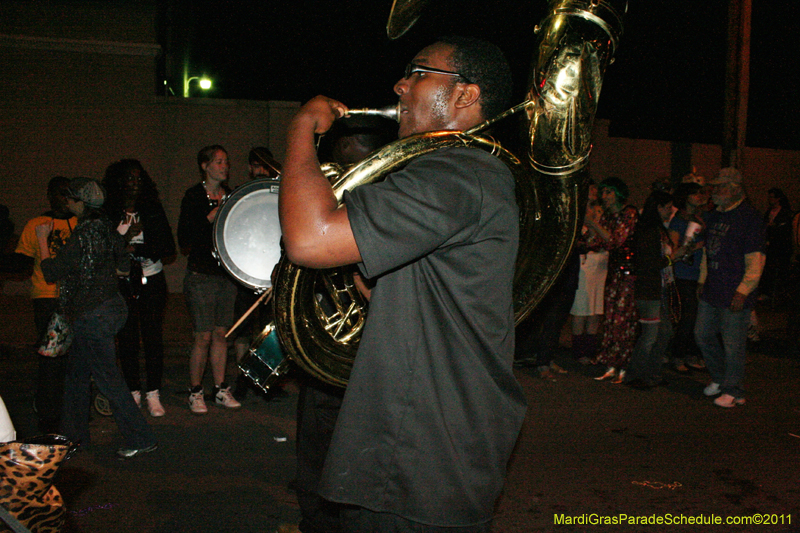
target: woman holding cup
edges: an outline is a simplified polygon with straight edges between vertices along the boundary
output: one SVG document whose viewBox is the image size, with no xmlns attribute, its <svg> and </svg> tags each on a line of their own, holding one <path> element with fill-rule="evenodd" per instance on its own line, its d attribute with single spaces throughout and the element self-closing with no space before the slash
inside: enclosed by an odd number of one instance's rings
<svg viewBox="0 0 800 533">
<path fill-rule="evenodd" d="M 689 368 L 700 369 L 705 368 L 694 340 L 694 327 L 698 305 L 696 293 L 705 236 L 705 224 L 702 218 L 703 211 L 708 202 L 709 194 L 702 186 L 696 183 L 682 183 L 676 187 L 673 196 L 673 202 L 678 211 L 669 223 L 669 235 L 674 247 L 685 246 L 692 251 L 680 261 L 676 261 L 673 267 L 676 285 L 681 303 L 681 316 L 676 328 L 672 346 L 672 363 L 676 371 L 683 373 L 689 372 Z"/>
</svg>

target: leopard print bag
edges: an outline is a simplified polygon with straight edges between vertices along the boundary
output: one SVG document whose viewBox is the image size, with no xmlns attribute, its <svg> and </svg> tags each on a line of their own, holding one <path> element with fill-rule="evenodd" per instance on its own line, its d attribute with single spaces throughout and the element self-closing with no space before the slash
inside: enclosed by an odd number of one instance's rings
<svg viewBox="0 0 800 533">
<path fill-rule="evenodd" d="M 53 484 L 53 479 L 61 463 L 71 455 L 74 447 L 66 438 L 58 435 L 48 435 L 40 437 L 35 437 L 22 442 L 12 442 L 0 444 L 0 502 L 13 516 L 33 533 L 57 533 L 61 531 L 65 521 L 66 513 L 62 497 Z M 12 531 L 0 521 L 0 533 Z"/>
</svg>

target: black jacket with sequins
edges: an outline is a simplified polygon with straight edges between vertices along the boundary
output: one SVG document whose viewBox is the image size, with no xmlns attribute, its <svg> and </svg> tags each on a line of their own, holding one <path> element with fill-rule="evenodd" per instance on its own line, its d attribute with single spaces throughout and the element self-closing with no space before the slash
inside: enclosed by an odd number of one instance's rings
<svg viewBox="0 0 800 533">
<path fill-rule="evenodd" d="M 125 250 L 125 239 L 112 227 L 107 218 L 99 213 L 95 213 L 79 221 L 66 245 L 61 248 L 57 257 L 43 260 L 41 266 L 47 282 L 60 282 L 60 303 L 67 318 L 74 319 L 94 309 L 118 293 L 117 271 L 128 273 L 130 266 L 129 257 Z"/>
</svg>

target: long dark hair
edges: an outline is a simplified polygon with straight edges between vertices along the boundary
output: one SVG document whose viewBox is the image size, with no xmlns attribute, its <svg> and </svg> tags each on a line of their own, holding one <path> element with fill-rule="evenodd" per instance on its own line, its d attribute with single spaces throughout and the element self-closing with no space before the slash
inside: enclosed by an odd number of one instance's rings
<svg viewBox="0 0 800 533">
<path fill-rule="evenodd" d="M 771 194 L 777 198 L 781 207 L 786 210 L 787 213 L 791 213 L 791 207 L 788 198 L 782 189 L 776 187 L 768 190 L 768 194 Z"/>
<path fill-rule="evenodd" d="M 646 200 L 642 211 L 637 222 L 637 229 L 651 229 L 657 227 L 666 233 L 663 221 L 657 209 L 673 202 L 673 196 L 666 191 L 656 190 L 651 193 Z"/>
<path fill-rule="evenodd" d="M 136 207 L 138 208 L 146 204 L 157 203 L 159 194 L 155 183 L 137 159 L 123 159 L 112 164 L 106 169 L 104 178 L 102 183 L 106 190 L 107 196 L 104 206 L 112 221 L 118 219 L 124 208 L 124 196 L 125 180 L 132 171 L 136 169 L 140 172 L 141 187 L 139 195 L 136 200 Z"/>
<path fill-rule="evenodd" d="M 690 182 L 678 184 L 673 193 L 673 203 L 675 207 L 681 210 L 687 209 L 686 208 L 688 197 L 697 193 L 702 190 L 702 186 L 696 183 Z"/>
</svg>

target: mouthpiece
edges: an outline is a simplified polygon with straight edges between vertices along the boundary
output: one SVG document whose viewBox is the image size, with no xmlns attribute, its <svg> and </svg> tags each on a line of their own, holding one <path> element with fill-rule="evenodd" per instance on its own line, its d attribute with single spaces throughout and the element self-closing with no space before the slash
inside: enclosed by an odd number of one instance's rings
<svg viewBox="0 0 800 533">
<path fill-rule="evenodd" d="M 374 109 L 370 108 L 354 109 L 349 109 L 344 118 L 351 116 L 357 115 L 376 116 L 391 120 L 398 121 L 399 115 L 397 105 Z"/>
</svg>

